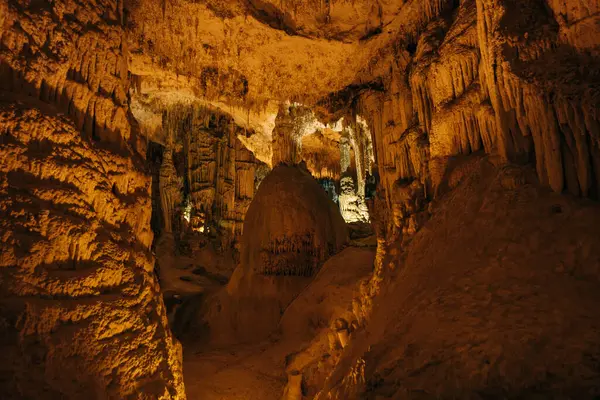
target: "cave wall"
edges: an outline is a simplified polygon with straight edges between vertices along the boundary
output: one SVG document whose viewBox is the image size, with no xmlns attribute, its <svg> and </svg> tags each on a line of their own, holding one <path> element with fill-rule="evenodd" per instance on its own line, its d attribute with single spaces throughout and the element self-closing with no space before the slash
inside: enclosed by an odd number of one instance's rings
<svg viewBox="0 0 600 400">
<path fill-rule="evenodd" d="M 598 205 L 574 196 L 598 198 L 598 134 L 600 18 L 598 1 L 441 0 L 405 3 L 406 28 L 375 55 L 355 86 L 328 98 L 329 115 L 345 107 L 364 117 L 372 129 L 380 183 L 375 199 L 374 216 L 378 242 L 374 274 L 355 299 L 355 318 L 368 320 L 367 332 L 350 339 L 350 348 L 328 377 L 318 399 L 353 399 L 370 395 L 376 397 L 516 397 L 555 396 L 559 393 L 591 399 L 597 390 L 596 385 L 597 365 L 586 361 L 587 354 L 596 352 L 594 341 L 576 339 L 561 333 L 581 325 L 562 320 L 555 323 L 560 334 L 551 334 L 552 327 L 545 325 L 560 306 L 552 307 L 545 318 L 548 297 L 566 299 L 564 315 L 571 317 L 581 311 L 582 321 L 594 321 L 597 275 L 595 258 L 566 262 L 555 248 L 570 241 L 556 239 L 578 215 L 584 225 L 593 219 Z M 447 329 L 436 330 L 453 311 L 474 310 L 448 319 L 462 330 L 474 316 L 495 326 L 482 332 L 497 334 L 489 352 L 499 351 L 497 361 L 486 361 L 483 370 L 479 361 L 484 352 L 472 339 L 477 323 L 465 329 L 468 344 L 455 346 L 456 352 L 446 358 L 439 355 L 451 348 Z M 559 344 L 546 354 L 538 347 L 523 339 L 528 328 L 537 341 L 549 336 Z M 492 301 L 491 314 L 484 311 L 487 304 L 471 295 L 475 281 L 488 296 L 515 296 Z M 566 235 L 580 245 L 591 237 L 579 227 Z M 418 298 L 421 285 L 428 281 L 453 288 L 445 292 L 430 287 Z M 547 229 L 549 240 L 528 240 L 526 231 L 536 238 L 545 227 L 556 223 L 558 228 Z M 590 291 L 578 288 L 568 295 L 556 295 L 555 289 L 584 284 Z M 511 267 L 523 275 L 498 289 Z M 539 372 L 539 366 L 565 368 L 565 379 L 559 373 Z M 434 350 L 431 339 L 433 331 L 440 332 L 440 347 Z M 464 286 L 454 286 L 457 278 L 470 280 L 476 273 L 481 275 Z M 585 336 L 597 329 L 586 325 L 574 334 Z M 524 317 L 522 327 L 514 318 L 520 311 L 536 317 Z M 435 316 L 427 308 L 432 305 L 448 308 Z M 429 12 L 411 13 L 419 4 L 430 7 Z M 446 245 L 457 259 L 438 251 Z M 573 346 L 557 358 L 555 349 Z M 570 248 L 564 252 L 568 260 L 577 250 Z M 493 268 L 498 268 L 499 275 L 488 281 Z M 515 307 L 519 312 L 501 312 L 504 307 Z M 405 307 L 403 312 L 393 311 L 396 304 Z M 399 346 L 411 330 L 415 335 Z M 472 378 L 485 369 L 484 379 Z M 538 374 L 528 381 L 528 369 Z M 581 350 L 583 341 L 593 348 Z M 517 286 L 530 293 L 523 297 Z M 469 371 L 458 378 L 461 367 Z M 538 243 L 557 243 L 553 248 Z M 414 282 L 405 280 L 414 272 Z M 455 364 L 456 356 L 467 358 Z M 522 242 L 521 254 L 514 250 Z M 500 366 L 512 362 L 516 367 Z M 424 239 L 437 234 L 436 240 Z M 409 360 L 422 357 L 416 364 Z"/>
<path fill-rule="evenodd" d="M 236 125 L 230 117 L 216 110 L 200 106 L 191 105 L 178 105 L 165 110 L 163 120 L 163 129 L 170 144 L 165 147 L 164 154 L 179 153 L 183 162 L 182 171 L 177 171 L 175 167 L 168 168 L 170 172 L 160 176 L 160 182 L 180 182 L 172 192 L 178 194 L 177 202 L 170 207 L 162 209 L 164 221 L 181 218 L 181 209 L 186 195 L 191 228 L 207 232 L 213 229 L 218 234 L 222 248 L 229 248 L 242 233 L 244 216 L 254 195 L 255 187 L 255 178 L 258 162 L 252 153 L 240 141 L 239 136 L 245 134 L 245 130 Z M 178 225 L 185 231 L 185 226 Z"/>
<path fill-rule="evenodd" d="M 372 141 L 372 136 L 365 121 L 359 116 L 344 118 L 344 127 L 339 144 L 341 174 L 340 179 L 340 192 L 339 201 L 341 213 L 347 223 L 357 222 L 366 223 L 370 221 L 368 208 L 365 200 L 367 175 L 371 177 L 374 160 Z"/>
<path fill-rule="evenodd" d="M 164 306 L 153 270 L 154 262 L 150 249 L 153 235 L 150 229 L 150 180 L 144 171 L 139 153 L 144 154 L 144 145 L 129 122 L 126 37 L 123 31 L 121 1 L 100 0 L 87 2 L 0 1 L 0 160 L 0 247 L 2 328 L 0 345 L 3 355 L 1 389 L 4 398 L 185 398 L 181 367 L 181 348 L 168 329 Z"/>
<path fill-rule="evenodd" d="M 379 75 L 384 83 L 384 89 L 363 91 L 356 99 L 355 107 L 372 128 L 379 170 L 386 203 L 390 209 L 393 203 L 394 183 L 419 180 L 431 198 L 442 181 L 450 158 L 478 152 L 499 156 L 500 162 L 534 163 L 540 182 L 558 192 L 566 192 L 579 196 L 599 197 L 600 156 L 598 139 L 599 127 L 600 82 L 598 78 L 598 2 L 558 2 L 538 0 L 525 3 L 507 0 L 468 0 L 460 2 L 441 1 L 436 11 L 416 18 L 378 58 L 373 59 L 368 76 Z"/>
<path fill-rule="evenodd" d="M 5 364 L 8 390 L 34 397 L 38 390 L 69 396 L 91 395 L 106 390 L 112 397 L 147 396 L 183 397 L 178 348 L 167 329 L 151 266 L 148 193 L 150 184 L 136 153 L 145 154 L 145 146 L 130 119 L 126 25 L 134 37 L 135 57 L 161 80 L 164 72 L 189 75 L 198 96 L 248 105 L 271 99 L 314 99 L 358 81 L 359 92 L 352 105 L 371 131 L 381 185 L 375 203 L 387 232 L 380 232 L 380 241 L 413 234 L 426 216 L 424 199 L 433 197 L 446 179 L 447 164 L 455 157 L 480 152 L 498 156 L 500 163 L 534 163 L 540 182 L 556 191 L 600 198 L 598 39 L 598 1 L 512 0 L 410 0 L 388 14 L 395 2 L 381 2 L 379 10 L 359 1 L 361 13 L 359 42 L 320 40 L 329 21 L 340 26 L 335 13 L 347 6 L 333 0 L 325 10 L 314 2 L 251 2 L 257 14 L 233 1 L 231 8 L 216 0 L 204 5 L 193 2 L 130 1 L 127 13 L 120 0 L 94 0 L 89 2 L 4 0 L 0 2 L 0 88 L 3 92 L 1 193 L 2 231 L 2 307 L 6 310 L 2 345 L 12 362 Z M 196 209 L 209 213 L 210 220 L 234 236 L 241 232 L 241 222 L 255 190 L 253 155 L 245 150 L 230 122 L 215 129 L 207 112 L 190 124 L 184 147 L 189 194 Z M 300 163 L 303 139 L 315 122 L 309 111 L 285 106 L 274 126 L 273 163 Z M 172 227 L 171 214 L 177 211 L 180 176 L 168 157 L 161 157 L 163 185 L 158 185 L 164 222 Z M 359 194 L 370 163 L 368 143 L 350 132 Z M 314 159 L 315 170 L 337 173 L 337 168 Z M 88 383 L 81 385 L 67 378 L 77 372 Z M 177 150 L 171 142 L 166 153 L 173 157 Z M 310 11 L 317 9 L 322 21 L 315 21 Z M 232 29 L 243 20 L 245 29 Z M 138 92 L 142 78 L 134 78 Z"/>
<path fill-rule="evenodd" d="M 87 137 L 118 144 L 122 148 L 131 147 L 145 150 L 130 127 L 127 100 L 128 83 L 127 72 L 127 61 L 128 47 L 122 24 L 122 3 L 112 0 L 100 0 L 84 4 L 66 1 L 59 1 L 51 3 L 25 1 L 3 2 L 6 12 L 1 34 L 0 88 L 27 94 L 54 105 L 72 118 L 77 128 Z"/>
<path fill-rule="evenodd" d="M 188 180 L 190 185 L 190 194 L 193 208 L 205 212 L 208 219 L 220 228 L 223 239 L 223 247 L 227 247 L 242 234 L 244 216 L 254 194 L 254 187 L 256 160 L 251 152 L 246 149 L 237 137 L 240 129 L 232 121 L 222 122 L 221 126 L 204 126 L 193 132 L 185 146 L 187 155 Z"/>
<path fill-rule="evenodd" d="M 301 104 L 285 102 L 280 105 L 273 132 L 272 148 L 273 152 L 272 165 L 304 165 L 310 172 L 312 176 L 318 179 L 332 179 L 338 182 L 340 191 L 339 204 L 342 215 L 346 222 L 369 222 L 369 214 L 365 199 L 366 178 L 373 173 L 374 152 L 371 133 L 366 121 L 359 116 L 350 114 L 326 125 L 318 120 L 312 109 Z"/>
</svg>

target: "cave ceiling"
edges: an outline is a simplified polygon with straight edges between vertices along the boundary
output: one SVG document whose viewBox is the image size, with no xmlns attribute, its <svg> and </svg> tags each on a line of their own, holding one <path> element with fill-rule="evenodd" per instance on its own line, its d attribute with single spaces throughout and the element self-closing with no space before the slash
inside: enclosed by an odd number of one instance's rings
<svg viewBox="0 0 600 400">
<path fill-rule="evenodd" d="M 242 140 L 262 161 L 270 163 L 270 144 L 279 102 L 297 102 L 311 106 L 319 103 L 320 117 L 332 119 L 328 112 L 338 112 L 351 104 L 353 93 L 376 83 L 382 73 L 377 67 L 377 57 L 400 32 L 412 29 L 406 23 L 408 14 L 422 11 L 419 2 L 411 2 L 355 0 L 351 1 L 305 0 L 278 1 L 270 0 L 216 0 L 200 1 L 168 0 L 130 1 L 126 3 L 130 53 L 129 70 L 139 84 L 132 94 L 132 110 L 143 129 L 160 142 L 161 110 L 175 103 L 196 103 L 216 107 L 233 116 L 237 124 L 253 132 Z M 330 93 L 342 93 L 336 97 Z"/>
</svg>

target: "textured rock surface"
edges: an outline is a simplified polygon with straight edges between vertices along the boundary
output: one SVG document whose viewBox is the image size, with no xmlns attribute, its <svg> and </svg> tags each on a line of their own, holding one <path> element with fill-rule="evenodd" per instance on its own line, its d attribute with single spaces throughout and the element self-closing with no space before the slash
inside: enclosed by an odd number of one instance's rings
<svg viewBox="0 0 600 400">
<path fill-rule="evenodd" d="M 51 364 L 70 350 L 72 365 L 93 381 L 80 390 L 107 390 L 114 397 L 135 397 L 140 386 L 148 397 L 181 395 L 180 371 L 151 272 L 148 183 L 135 152 L 149 155 L 153 166 L 154 225 L 167 233 L 156 249 L 170 248 L 175 254 L 198 238 L 196 249 L 206 242 L 203 229 L 220 232 L 224 249 L 240 235 L 246 211 L 266 166 L 259 171 L 254 157 L 271 166 L 304 164 L 330 191 L 336 190 L 342 212 L 349 221 L 372 221 L 378 245 L 373 276 L 362 285 L 351 307 L 354 317 L 330 326 L 330 350 L 337 353 L 301 371 L 288 370 L 288 393 L 297 393 L 300 383 L 313 394 L 331 372 L 321 395 L 347 399 L 363 395 L 411 397 L 421 389 L 437 397 L 544 395 L 552 392 L 585 399 L 597 378 L 597 340 L 593 300 L 596 256 L 586 242 L 597 233 L 584 220 L 596 218 L 595 207 L 569 215 L 563 207 L 580 210 L 574 201 L 551 206 L 551 217 L 539 213 L 553 197 L 543 187 L 581 197 L 600 198 L 600 28 L 599 0 L 377 0 L 239 0 L 0 1 L 0 89 L 31 96 L 29 100 L 9 99 L 3 107 L 3 211 L 11 217 L 2 221 L 4 279 L 15 284 L 2 285 L 12 315 L 30 316 L 4 325 L 17 326 L 18 340 L 7 334 L 7 349 L 54 349 L 54 328 L 49 324 L 23 325 L 27 318 L 60 322 L 73 337 L 87 336 L 91 329 L 75 324 L 64 303 L 72 304 L 87 319 L 107 304 L 132 301 L 118 316 L 135 327 L 114 337 L 127 345 L 58 346 L 44 359 Z M 268 336 L 276 327 L 285 306 L 308 284 L 324 259 L 339 249 L 332 206 L 314 181 L 283 183 L 255 202 L 260 212 L 249 212 L 241 263 L 226 290 L 202 304 L 213 338 L 226 343 Z M 44 370 L 40 384 L 17 388 L 60 387 L 72 394 L 79 389 L 39 363 L 35 352 L 24 350 L 23 355 Z M 558 260 L 589 283 L 565 282 L 563 287 L 542 267 Z M 523 222 L 529 216 L 551 233 L 539 233 L 555 253 L 547 255 Z M 464 343 L 438 335 L 435 329 L 471 333 Z M 148 350 L 119 354 L 149 337 L 156 331 Z M 538 368 L 514 355 L 538 356 L 550 367 Z M 557 213 L 573 217 L 565 230 L 552 223 Z M 525 337 L 519 342 L 506 314 L 519 315 L 514 323 Z M 48 316 L 38 309 L 40 301 L 60 310 Z M 144 324 L 135 322 L 141 308 L 154 316 Z M 71 123 L 42 106 L 37 101 L 53 104 Z M 44 346 L 23 339 L 40 331 Z M 558 367 L 547 348 L 552 348 L 568 367 Z M 504 169 L 493 174 L 482 154 Z M 397 286 L 389 286 L 397 278 L 388 272 L 402 263 Z M 63 139 L 68 132 L 72 155 L 56 157 L 67 150 Z M 194 235 L 181 240 L 186 218 Z M 473 313 L 489 306 L 487 323 Z M 558 298 L 554 314 L 544 308 L 552 298 Z M 118 367 L 124 358 L 140 368 Z M 534 176 L 524 169 L 515 165 L 535 165 Z M 565 247 L 573 237 L 581 247 Z M 464 293 L 452 285 L 466 281 Z M 402 344 L 388 352 L 391 341 Z M 55 214 L 68 222 L 52 222 Z M 421 332 L 433 332 L 425 342 Z"/>
<path fill-rule="evenodd" d="M 81 3 L 66 1 L 56 1 L 51 3 L 23 1 L 8 2 L 4 0 L 3 4 L 7 12 L 1 32 L 1 71 L 0 88 L 28 94 L 57 106 L 59 110 L 72 117 L 76 127 L 88 137 L 116 143 L 122 148 L 128 147 L 139 148 L 138 138 L 131 132 L 127 102 L 128 81 L 127 76 L 127 45 L 121 22 L 123 17 L 122 3 L 114 0 L 103 0 Z"/>
<path fill-rule="evenodd" d="M 349 247 L 328 259 L 310 285 L 286 309 L 280 325 L 284 333 L 280 341 L 270 340 L 259 344 L 230 346 L 216 349 L 204 349 L 201 342 L 185 343 L 184 369 L 186 374 L 186 390 L 190 399 L 220 400 L 224 398 L 239 398 L 247 400 L 281 399 L 289 373 L 301 370 L 303 392 L 309 397 L 322 386 L 322 381 L 330 371 L 322 366 L 333 366 L 333 361 L 341 352 L 341 348 L 330 350 L 328 335 L 335 320 L 341 317 L 348 317 L 348 307 L 357 288 L 355 282 L 370 275 L 374 253 L 373 249 Z M 187 379 L 201 375 L 203 379 Z"/>
<path fill-rule="evenodd" d="M 438 398 L 570 398 L 593 399 L 598 394 L 600 371 L 597 362 L 600 327 L 598 323 L 598 249 L 595 245 L 600 209 L 596 203 L 554 194 L 536 184 L 535 172 L 531 168 L 505 167 L 499 170 L 484 159 L 459 164 L 453 171 L 454 189 L 442 196 L 433 208 L 433 217 L 416 235 L 406 248 L 394 243 L 383 263 L 385 284 L 375 304 L 367 329 L 357 336 L 326 383 L 319 399 L 356 399 L 367 395 L 395 398 L 433 397 Z"/>
<path fill-rule="evenodd" d="M 315 102 L 339 116 L 351 109 L 365 118 L 366 124 L 373 131 L 380 174 L 388 192 L 397 179 L 416 178 L 430 189 L 438 184 L 449 157 L 480 151 L 501 154 L 507 162 L 536 162 L 540 180 L 557 191 L 565 190 L 574 194 L 597 197 L 596 171 L 598 118 L 598 2 L 575 0 L 564 2 L 537 0 L 522 4 L 511 0 L 438 0 L 395 2 L 334 1 L 238 2 L 211 1 L 203 4 L 181 1 L 161 4 L 158 0 L 141 7 L 135 1 L 128 5 L 134 64 L 150 80 L 166 71 L 184 75 L 173 83 L 166 79 L 163 91 L 175 93 L 188 89 L 186 96 L 229 105 L 229 112 L 239 117 L 246 108 L 248 125 L 256 129 L 246 144 L 265 162 L 278 109 L 270 100 L 298 101 L 310 108 Z M 306 154 L 307 163 L 319 156 Z M 341 96 L 327 96 L 335 91 Z M 269 123 L 256 123 L 259 118 Z"/>
<path fill-rule="evenodd" d="M 159 174 L 159 185 L 160 204 L 162 212 L 162 217 L 164 233 L 173 233 L 173 220 L 176 216 L 176 210 L 180 205 L 182 201 L 182 182 L 178 177 L 173 162 L 173 154 L 171 149 L 167 148 L 163 153 L 162 161 Z"/>
<path fill-rule="evenodd" d="M 255 172 L 259 164 L 253 154 L 247 150 L 238 137 L 244 130 L 229 117 L 218 110 L 197 105 L 191 106 L 180 105 L 167 109 L 163 118 L 162 129 L 172 146 L 179 149 L 177 153 L 180 159 L 179 172 L 172 164 L 172 150 L 168 147 L 163 150 L 161 172 L 158 178 L 158 187 L 170 187 L 173 192 L 168 197 L 177 201 L 164 202 L 161 197 L 162 211 L 164 215 L 162 226 L 169 232 L 167 221 L 176 220 L 178 225 L 177 234 L 184 235 L 193 231 L 217 235 L 222 249 L 228 249 L 242 234 L 244 215 L 254 195 L 256 179 Z"/>
<path fill-rule="evenodd" d="M 244 269 L 257 274 L 270 275 L 312 276 L 323 261 L 340 250 L 347 240 L 347 231 L 343 220 L 334 203 L 328 199 L 324 191 L 307 172 L 295 167 L 278 166 L 263 180 L 254 200 L 251 204 L 244 222 L 245 228 L 249 233 L 242 238 L 241 263 Z"/>
<path fill-rule="evenodd" d="M 211 340 L 216 343 L 256 342 L 265 338 L 275 330 L 285 309 L 318 271 L 324 261 L 342 249 L 348 238 L 346 227 L 338 209 L 310 174 L 298 168 L 281 165 L 275 168 L 262 182 L 246 214 L 240 252 L 240 262 L 229 282 L 226 289 L 209 300 L 198 316 L 209 327 Z M 196 323 L 198 333 L 201 325 Z"/>
<path fill-rule="evenodd" d="M 400 179 L 418 179 L 430 190 L 436 188 L 442 180 L 450 157 L 482 151 L 489 154 L 498 154 L 506 161 L 521 163 L 535 162 L 540 181 L 558 192 L 567 191 L 577 195 L 597 197 L 598 121 L 597 107 L 599 103 L 598 52 L 600 37 L 597 26 L 597 1 L 583 6 L 576 1 L 561 4 L 543 1 L 519 2 L 504 0 L 468 0 L 452 9 L 452 2 L 445 2 L 444 12 L 423 22 L 417 33 L 408 31 L 398 36 L 398 42 L 372 62 L 382 68 L 386 89 L 379 93 L 373 91 L 361 93 L 358 109 L 373 129 L 379 171 L 390 205 L 394 183 Z M 385 71 L 384 67 L 391 64 L 392 68 Z"/>
<path fill-rule="evenodd" d="M 184 398 L 179 344 L 175 342 L 169 331 L 149 249 L 152 239 L 150 224 L 149 180 L 130 159 L 101 148 L 85 139 L 67 118 L 56 113 L 51 107 L 28 98 L 17 100 L 4 94 L 0 106 L 0 183 L 0 231 L 2 235 L 0 246 L 2 329 L 2 394 L 7 398 L 153 398 Z"/>
<path fill-rule="evenodd" d="M 122 23 L 122 2 L 108 0 L 85 2 L 54 1 L 50 2 L 0 1 L 0 87 L 2 99 L 0 109 L 0 266 L 2 270 L 0 303 L 2 308 L 1 343 L 3 356 L 1 390 L 4 398 L 185 398 L 179 345 L 170 334 L 157 281 L 153 271 L 154 262 L 151 252 L 149 179 L 144 173 L 139 154 L 146 151 L 131 126 L 127 95 L 127 45 Z"/>
</svg>

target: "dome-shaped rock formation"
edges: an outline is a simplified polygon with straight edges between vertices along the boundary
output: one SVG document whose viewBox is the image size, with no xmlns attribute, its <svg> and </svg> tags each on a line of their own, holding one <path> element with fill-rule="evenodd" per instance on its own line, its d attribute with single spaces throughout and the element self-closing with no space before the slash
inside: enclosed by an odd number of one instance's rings
<svg viewBox="0 0 600 400">
<path fill-rule="evenodd" d="M 241 263 L 244 270 L 264 275 L 312 276 L 329 256 L 338 252 L 347 240 L 346 226 L 338 208 L 328 197 L 323 189 L 307 172 L 295 167 L 280 165 L 271 172 L 262 183 L 247 213 L 244 224 L 244 234 L 241 245 Z"/>
<path fill-rule="evenodd" d="M 227 288 L 206 302 L 202 318 L 210 328 L 212 339 L 219 343 L 256 340 L 266 337 L 275 330 L 286 307 L 311 280 L 311 276 L 316 273 L 325 260 L 340 250 L 347 241 L 348 235 L 344 221 L 337 207 L 328 197 L 320 185 L 305 171 L 297 167 L 279 165 L 262 182 L 247 212 L 244 224 L 244 233 L 242 238 L 240 263 L 232 276 Z"/>
</svg>

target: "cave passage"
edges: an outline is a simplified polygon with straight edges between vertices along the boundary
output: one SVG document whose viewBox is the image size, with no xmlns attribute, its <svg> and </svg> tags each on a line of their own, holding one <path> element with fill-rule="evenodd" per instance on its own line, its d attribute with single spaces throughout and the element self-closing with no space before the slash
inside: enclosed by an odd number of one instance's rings
<svg viewBox="0 0 600 400">
<path fill-rule="evenodd" d="M 52 0 L 0 0 L 0 354 L 0 399 L 257 400 L 452 399 L 600 399 L 600 103 L 600 0 L 322 0 Z"/>
</svg>

